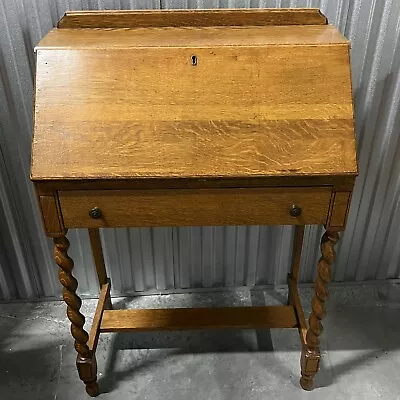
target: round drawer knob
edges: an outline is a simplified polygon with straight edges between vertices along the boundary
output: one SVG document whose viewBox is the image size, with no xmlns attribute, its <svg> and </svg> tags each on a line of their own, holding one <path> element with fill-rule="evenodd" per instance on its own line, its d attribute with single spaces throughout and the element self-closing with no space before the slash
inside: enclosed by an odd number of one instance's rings
<svg viewBox="0 0 400 400">
<path fill-rule="evenodd" d="M 291 209 L 290 210 L 290 215 L 293 217 L 299 217 L 302 213 L 302 209 L 296 205 L 292 205 Z"/>
<path fill-rule="evenodd" d="M 98 207 L 96 207 L 92 208 L 89 212 L 89 215 L 91 218 L 96 219 L 100 218 L 102 216 L 102 212 L 101 211 Z"/>
</svg>

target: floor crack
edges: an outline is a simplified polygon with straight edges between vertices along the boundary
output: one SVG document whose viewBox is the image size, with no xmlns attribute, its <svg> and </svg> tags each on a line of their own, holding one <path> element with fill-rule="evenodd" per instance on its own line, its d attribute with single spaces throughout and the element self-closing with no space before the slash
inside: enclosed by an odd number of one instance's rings
<svg viewBox="0 0 400 400">
<path fill-rule="evenodd" d="M 66 345 L 60 345 L 59 348 L 60 356 L 59 369 L 57 379 L 55 392 L 54 396 L 54 400 L 57 400 L 58 392 L 58 388 L 61 377 L 61 373 L 63 360 L 63 347 Z"/>
<path fill-rule="evenodd" d="M 39 319 L 42 319 L 47 321 L 56 323 L 60 324 L 64 324 L 68 322 L 67 320 L 59 320 L 48 318 L 41 316 L 37 316 L 32 318 L 26 317 L 19 317 L 12 315 L 0 315 L 0 318 L 5 318 L 21 320 L 32 321 Z"/>
</svg>

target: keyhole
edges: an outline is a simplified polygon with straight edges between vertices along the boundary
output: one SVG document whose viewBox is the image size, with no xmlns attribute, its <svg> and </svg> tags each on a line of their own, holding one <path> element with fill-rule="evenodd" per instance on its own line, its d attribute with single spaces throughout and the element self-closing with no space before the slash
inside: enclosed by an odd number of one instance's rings
<svg viewBox="0 0 400 400">
<path fill-rule="evenodd" d="M 191 58 L 191 60 L 192 66 L 196 66 L 197 64 L 197 57 L 196 55 L 192 55 Z"/>
</svg>

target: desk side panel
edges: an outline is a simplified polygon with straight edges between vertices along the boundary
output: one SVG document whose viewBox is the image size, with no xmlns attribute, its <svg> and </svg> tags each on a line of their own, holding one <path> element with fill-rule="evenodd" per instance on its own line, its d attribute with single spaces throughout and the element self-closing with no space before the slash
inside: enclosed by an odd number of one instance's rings
<svg viewBox="0 0 400 400">
<path fill-rule="evenodd" d="M 50 237 L 56 237 L 61 236 L 66 233 L 66 231 L 62 217 L 57 193 L 55 192 L 53 193 L 41 194 L 37 196 L 39 203 L 43 224 L 46 235 Z"/>
</svg>

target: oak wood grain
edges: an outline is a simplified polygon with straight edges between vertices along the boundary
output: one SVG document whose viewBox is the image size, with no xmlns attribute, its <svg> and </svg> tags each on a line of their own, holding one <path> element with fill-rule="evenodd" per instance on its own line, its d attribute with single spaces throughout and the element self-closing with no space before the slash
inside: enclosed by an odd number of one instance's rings
<svg viewBox="0 0 400 400">
<path fill-rule="evenodd" d="M 118 27 L 122 28 L 143 27 L 186 26 L 190 27 L 201 26 L 223 26 L 262 25 L 322 25 L 327 24 L 327 18 L 317 9 L 215 9 L 211 10 L 164 10 L 106 11 L 68 11 L 58 23 L 58 28 L 109 28 Z"/>
<path fill-rule="evenodd" d="M 130 49 L 151 47 L 156 48 L 184 47 L 191 48 L 232 46 L 239 47 L 249 46 L 253 47 L 271 45 L 341 45 L 348 46 L 348 42 L 335 27 L 330 25 L 322 26 L 312 25 L 308 26 L 263 26 L 186 28 L 164 28 L 128 29 L 124 28 L 108 29 L 53 29 L 44 37 L 35 50 L 52 49 L 87 49 Z"/>
<path fill-rule="evenodd" d="M 344 228 L 346 223 L 347 215 L 349 210 L 351 197 L 351 191 L 344 192 L 335 192 L 328 224 L 330 230 L 335 227 Z"/>
<path fill-rule="evenodd" d="M 58 198 L 54 193 L 50 195 L 38 195 L 39 203 L 43 222 L 45 230 L 48 235 L 52 237 L 56 237 L 61 235 L 66 232 L 59 209 Z"/>
<path fill-rule="evenodd" d="M 170 48 L 101 51 L 55 50 L 39 50 L 36 88 L 35 127 L 32 161 L 32 179 L 90 179 L 186 177 L 236 177 L 356 174 L 354 128 L 347 46 L 271 46 L 264 48 L 244 48 L 196 49 L 198 64 L 195 68 L 189 63 L 194 49 Z M 68 69 L 61 67 L 70 64 Z"/>
<path fill-rule="evenodd" d="M 251 189 L 247 188 L 237 189 L 169 190 L 129 191 L 59 191 L 59 197 L 65 225 L 70 228 L 86 227 L 90 228 L 128 226 L 178 226 L 223 225 L 292 224 L 296 225 L 313 224 L 325 224 L 327 218 L 331 194 L 331 188 L 309 188 L 305 189 L 285 188 L 274 189 L 268 188 Z M 293 217 L 289 214 L 292 204 L 302 208 L 302 214 L 298 217 Z M 100 208 L 102 216 L 95 220 L 89 216 L 89 211 L 95 207 Z"/>
<path fill-rule="evenodd" d="M 194 308 L 186 309 L 182 308 L 170 309 L 126 310 L 116 310 L 104 311 L 100 329 L 103 332 L 146 331 L 179 330 L 229 328 L 247 329 L 266 328 L 292 328 L 297 327 L 297 322 L 293 306 L 264 306 L 262 307 L 236 307 L 214 308 Z"/>
</svg>

